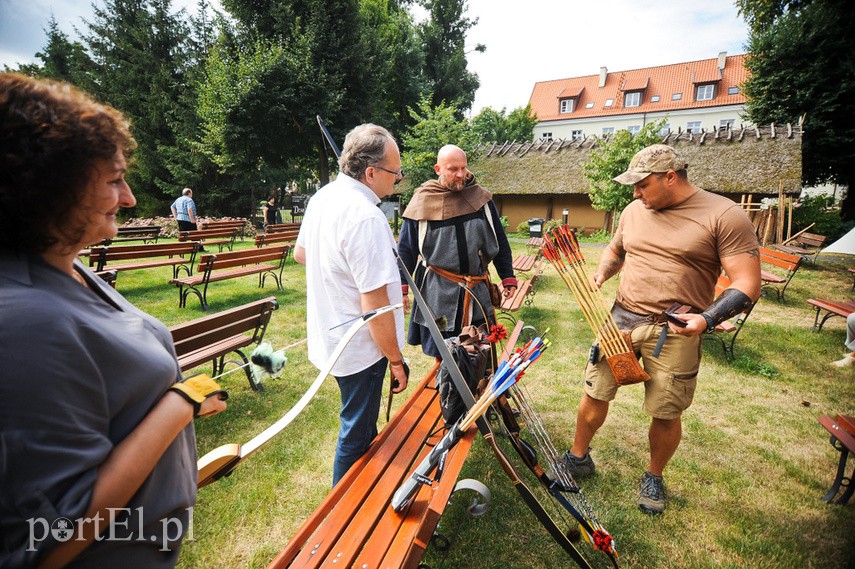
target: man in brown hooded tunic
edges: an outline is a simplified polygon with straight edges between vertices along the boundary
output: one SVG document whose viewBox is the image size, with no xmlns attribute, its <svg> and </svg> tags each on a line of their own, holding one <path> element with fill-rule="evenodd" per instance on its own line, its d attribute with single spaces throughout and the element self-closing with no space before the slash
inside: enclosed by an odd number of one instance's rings
<svg viewBox="0 0 855 569">
<path fill-rule="evenodd" d="M 465 325 L 483 323 L 485 314 L 490 323 L 495 320 L 487 284 L 483 279 L 491 261 L 494 265 L 507 295 L 513 295 L 517 285 L 512 266 L 512 253 L 490 192 L 478 185 L 473 174 L 468 170 L 466 153 L 456 145 L 445 145 L 438 153 L 435 169 L 439 179 L 428 181 L 418 188 L 403 215 L 404 220 L 397 248 L 408 271 L 414 274 L 414 280 L 440 324 L 443 337 L 456 337 Z M 419 307 L 414 306 L 407 340 L 410 345 L 421 345 L 424 353 L 439 358 L 439 353 L 425 325 L 425 318 Z M 471 301 L 468 311 L 464 310 L 466 290 L 457 284 L 462 280 L 472 290 L 477 301 Z"/>
</svg>

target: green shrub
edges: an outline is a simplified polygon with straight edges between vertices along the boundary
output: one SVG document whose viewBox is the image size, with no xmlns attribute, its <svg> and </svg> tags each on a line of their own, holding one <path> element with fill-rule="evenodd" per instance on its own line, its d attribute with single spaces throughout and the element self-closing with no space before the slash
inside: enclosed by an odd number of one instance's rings
<svg viewBox="0 0 855 569">
<path fill-rule="evenodd" d="M 584 242 L 603 243 L 607 243 L 611 241 L 611 235 L 606 229 L 602 228 L 591 234 L 587 236 L 583 236 L 583 228 L 581 228 L 579 232 L 579 240 Z"/>
<path fill-rule="evenodd" d="M 562 225 L 562 220 L 557 220 L 552 219 L 545 222 L 543 228 L 543 233 L 545 234 L 550 231 Z"/>
<path fill-rule="evenodd" d="M 528 221 L 523 221 L 518 224 L 516 228 L 516 233 L 520 234 L 524 234 L 528 235 L 529 229 Z"/>
<path fill-rule="evenodd" d="M 836 239 L 844 233 L 843 223 L 839 214 L 839 210 L 833 208 L 833 197 L 824 195 L 805 196 L 799 200 L 799 206 L 793 208 L 793 233 L 804 230 L 813 223 L 814 225 L 810 228 L 809 232 L 826 236 L 831 241 Z"/>
</svg>

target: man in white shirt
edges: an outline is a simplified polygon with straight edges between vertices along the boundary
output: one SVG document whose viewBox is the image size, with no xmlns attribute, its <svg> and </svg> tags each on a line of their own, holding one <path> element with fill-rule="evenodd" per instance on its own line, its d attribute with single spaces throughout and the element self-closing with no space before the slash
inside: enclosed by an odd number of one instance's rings
<svg viewBox="0 0 855 569">
<path fill-rule="evenodd" d="M 377 206 L 381 198 L 393 194 L 395 183 L 403 177 L 400 154 L 394 139 L 385 128 L 365 123 L 355 128 L 347 135 L 339 164 L 341 172 L 335 181 L 321 188 L 308 203 L 295 248 L 294 259 L 306 266 L 307 292 L 307 325 L 309 360 L 320 369 L 325 365 L 348 328 L 341 325 L 373 309 L 402 302 L 399 272 L 394 254 L 395 242 L 386 217 Z M 342 405 L 340 414 L 341 424 L 334 463 L 333 486 L 337 483 L 350 467 L 366 450 L 376 435 L 383 381 L 387 364 L 398 384 L 394 391 L 399 392 L 406 388 L 408 379 L 401 352 L 404 342 L 402 310 L 372 319 L 350 342 L 331 369 L 341 391 Z"/>
</svg>

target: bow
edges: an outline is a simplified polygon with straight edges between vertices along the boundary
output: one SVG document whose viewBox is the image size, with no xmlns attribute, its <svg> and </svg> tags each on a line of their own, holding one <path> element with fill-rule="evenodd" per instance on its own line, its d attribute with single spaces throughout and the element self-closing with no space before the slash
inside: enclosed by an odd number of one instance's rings
<svg viewBox="0 0 855 569">
<path fill-rule="evenodd" d="M 521 427 L 517 420 L 517 411 L 511 408 L 508 396 L 502 395 L 495 400 L 494 406 L 502 420 L 501 424 L 505 434 L 526 466 L 561 507 L 556 512 L 556 517 L 560 517 L 567 527 L 578 525 L 581 531 L 572 531 L 574 542 L 581 534 L 595 550 L 601 551 L 609 557 L 614 567 L 618 567 L 613 538 L 599 522 L 592 508 L 564 464 L 542 421 L 529 402 L 523 385 L 517 382 L 506 391 L 517 407 L 527 426 L 534 436 L 537 449 L 521 437 Z M 470 288 L 462 283 L 457 283 L 472 296 L 487 322 L 486 311 Z M 512 347 L 522 330 L 522 323 L 518 322 L 507 345 Z M 538 454 L 545 458 L 547 467 L 540 466 Z M 574 519 L 568 519 L 567 513 Z"/>
<path fill-rule="evenodd" d="M 209 452 L 198 461 L 198 487 L 200 488 L 230 474 L 240 463 L 279 433 L 286 427 L 300 414 L 317 392 L 349 342 L 367 322 L 381 315 L 403 307 L 399 302 L 367 312 L 356 318 L 341 339 L 314 381 L 296 404 L 277 421 L 243 445 L 235 443 L 223 445 Z"/>
<path fill-rule="evenodd" d="M 525 503 L 553 538 L 582 569 L 591 569 L 591 565 L 579 552 L 568 537 L 556 523 L 528 486 L 524 483 L 519 474 L 504 452 L 498 445 L 490 425 L 480 416 L 475 422 L 487 443 L 497 458 L 502 468 Z M 435 316 L 416 285 L 399 255 L 394 251 L 410 289 L 413 293 L 415 301 L 424 313 L 426 326 L 440 353 L 440 358 L 447 367 L 449 373 L 467 409 L 471 409 L 475 403 L 474 397 L 456 364 L 446 343 L 436 323 Z"/>
</svg>

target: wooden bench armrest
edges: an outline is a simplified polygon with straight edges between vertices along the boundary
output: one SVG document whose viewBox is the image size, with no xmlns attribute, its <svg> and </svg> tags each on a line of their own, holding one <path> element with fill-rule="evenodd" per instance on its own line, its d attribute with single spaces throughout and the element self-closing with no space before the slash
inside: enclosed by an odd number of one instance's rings
<svg viewBox="0 0 855 569">
<path fill-rule="evenodd" d="M 848 432 L 840 425 L 829 416 L 823 415 L 818 420 L 826 430 L 851 452 L 855 453 L 855 437 Z"/>
</svg>

